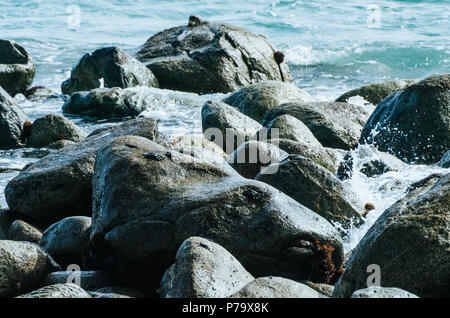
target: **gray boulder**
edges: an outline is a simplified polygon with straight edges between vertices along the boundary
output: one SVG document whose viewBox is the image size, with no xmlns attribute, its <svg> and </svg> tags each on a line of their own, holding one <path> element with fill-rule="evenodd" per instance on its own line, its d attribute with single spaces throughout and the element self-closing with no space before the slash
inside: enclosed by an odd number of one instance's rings
<svg viewBox="0 0 450 318">
<path fill-rule="evenodd" d="M 42 236 L 42 232 L 38 229 L 27 223 L 21 220 L 15 220 L 11 225 L 8 230 L 7 239 L 13 241 L 24 241 L 39 244 L 40 240 Z"/>
<path fill-rule="evenodd" d="M 0 40 L 0 87 L 1 87 L 12 96 L 14 96 L 19 93 L 23 93 L 32 84 L 35 74 L 35 66 L 31 57 L 28 51 L 17 43 L 9 40 Z"/>
<path fill-rule="evenodd" d="M 77 264 L 81 266 L 83 263 L 83 254 L 89 242 L 91 227 L 91 217 L 76 216 L 74 217 L 68 217 L 52 225 L 44 232 L 40 242 L 41 247 L 47 252 L 59 263 L 64 266 L 72 264 Z"/>
<path fill-rule="evenodd" d="M 206 138 L 213 141 L 224 150 L 228 153 L 232 153 L 235 149 L 255 135 L 256 132 L 262 128 L 260 124 L 254 120 L 238 111 L 237 109 L 227 104 L 220 102 L 212 102 L 210 101 L 205 104 L 202 109 L 202 128 Z M 220 132 L 222 136 L 216 136 Z"/>
<path fill-rule="evenodd" d="M 38 245 L 26 242 L 20 242 L 5 240 L 0 240 L 0 297 L 13 297 L 32 290 L 37 287 L 42 279 L 49 273 L 59 269 L 59 267 L 48 254 L 41 249 Z"/>
<path fill-rule="evenodd" d="M 408 87 L 416 82 L 416 80 L 393 80 L 389 81 L 367 85 L 350 91 L 345 93 L 336 99 L 336 102 L 347 102 L 351 97 L 360 96 L 364 98 L 367 101 L 374 105 L 377 105 L 384 99 L 388 96 L 400 90 L 402 90 Z"/>
<path fill-rule="evenodd" d="M 69 140 L 61 139 L 63 140 L 60 140 L 53 142 L 52 143 L 47 145 L 46 148 L 51 149 L 58 150 L 63 148 L 67 146 L 74 145 L 76 142 Z"/>
<path fill-rule="evenodd" d="M 373 113 L 362 131 L 360 142 L 364 144 L 373 144 L 381 151 L 389 152 L 407 163 L 426 164 L 438 163 L 450 146 L 450 73 L 427 78 L 403 90 L 391 95 L 381 102 Z"/>
<path fill-rule="evenodd" d="M 255 278 L 243 268 L 243 266 L 225 249 L 217 244 L 202 238 L 196 237 L 192 237 L 184 241 L 177 253 L 175 264 L 168 269 L 163 277 L 159 292 L 162 298 L 224 298 L 230 296 L 239 290 Z"/>
<path fill-rule="evenodd" d="M 151 119 L 141 118 L 132 120 L 119 125 L 107 128 L 103 128 L 94 132 L 81 142 L 64 148 L 43 158 L 30 166 L 9 182 L 5 189 L 5 196 L 10 209 L 16 213 L 18 217 L 31 224 L 46 227 L 68 216 L 81 215 L 91 216 L 92 212 L 92 178 L 97 151 L 110 140 L 116 137 L 126 135 L 138 135 L 161 142 L 165 142 L 157 127 L 157 122 Z"/>
<path fill-rule="evenodd" d="M 244 87 L 234 92 L 222 101 L 239 109 L 244 114 L 252 118 L 258 122 L 262 122 L 264 117 L 267 112 L 283 104 L 291 102 L 309 102 L 314 99 L 307 93 L 303 91 L 295 85 L 291 83 L 284 83 L 276 81 L 268 81 Z"/>
<path fill-rule="evenodd" d="M 232 153 L 227 159 L 228 164 L 238 172 L 242 176 L 249 179 L 253 179 L 265 168 L 272 164 L 280 162 L 289 156 L 287 153 L 276 146 L 276 140 L 271 140 L 275 144 L 251 140 L 241 145 L 234 153 Z M 267 171 L 267 173 L 272 173 L 272 171 Z"/>
<path fill-rule="evenodd" d="M 93 89 L 100 88 L 102 85 L 101 79 L 103 79 L 103 86 L 109 88 L 118 87 L 123 88 L 139 86 L 143 86 L 158 87 L 158 82 L 152 72 L 134 58 L 125 53 L 124 51 L 116 47 L 108 47 L 99 49 L 92 53 L 84 55 L 77 65 L 72 70 L 70 79 L 66 80 L 61 87 L 63 94 L 71 95 L 76 92 L 83 91 L 89 91 Z"/>
<path fill-rule="evenodd" d="M 303 122 L 324 147 L 328 147 L 349 150 L 356 147 L 360 138 L 362 130 L 370 114 L 365 108 L 357 105 L 344 103 L 310 102 L 308 103 L 300 102 L 284 104 L 268 112 L 264 118 L 263 125 L 267 125 L 271 121 L 279 116 L 287 114 L 292 116 Z"/>
<path fill-rule="evenodd" d="M 222 246 L 238 259 L 249 272 L 256 276 L 274 274 L 286 277 L 310 277 L 320 281 L 325 273 L 332 276 L 337 275 L 343 259 L 341 242 L 338 232 L 323 218 L 271 187 L 259 182 L 244 179 L 231 169 L 215 166 L 203 161 L 168 150 L 150 141 L 145 142 L 137 137 L 121 137 L 99 151 L 97 158 L 93 183 L 93 225 L 90 244 L 91 258 L 97 267 L 126 277 L 129 282 L 134 282 L 149 288 L 159 286 L 164 271 L 173 263 L 179 246 L 189 237 L 196 236 L 211 240 Z M 316 241 L 329 247 L 328 256 L 311 246 Z M 322 264 L 325 259 L 329 260 L 328 267 L 315 266 L 311 264 Z"/>
<path fill-rule="evenodd" d="M 84 139 L 87 135 L 84 131 L 69 120 L 63 116 L 55 114 L 49 114 L 34 121 L 31 127 L 30 133 L 26 140 L 27 147 L 42 148 L 60 140 L 66 140 L 78 142 Z"/>
<path fill-rule="evenodd" d="M 336 285 L 334 296 L 341 297 L 349 297 L 357 290 L 367 286 L 368 275 L 367 270 L 369 265 L 377 264 L 380 268 L 381 285 L 385 287 L 395 287 L 407 290 L 421 297 L 450 297 L 450 248 L 450 209 L 450 173 L 444 177 L 433 175 L 411 186 L 406 196 L 394 204 L 381 215 L 359 243 L 350 257 L 345 272 Z"/>
<path fill-rule="evenodd" d="M 262 277 L 252 281 L 239 291 L 230 297 L 233 298 L 252 298 L 256 299 L 265 298 L 328 298 L 310 287 L 304 284 L 296 282 L 295 281 L 279 277 Z"/>
<path fill-rule="evenodd" d="M 83 289 L 77 285 L 73 284 L 55 284 L 57 285 L 46 286 L 32 292 L 16 297 L 17 298 L 55 298 L 59 299 L 72 298 L 92 298 L 92 296 Z"/>
<path fill-rule="evenodd" d="M 135 117 L 150 107 L 151 107 L 154 101 L 151 94 L 142 88 L 131 88 L 123 89 L 117 87 L 113 88 L 101 88 L 95 89 L 89 92 L 77 92 L 72 95 L 63 106 L 62 110 L 66 114 L 75 114 L 91 118 L 102 119 L 126 117 L 130 116 Z"/>
<path fill-rule="evenodd" d="M 398 288 L 389 287 L 372 286 L 367 288 L 356 291 L 352 294 L 351 298 L 420 298 L 413 294 Z"/>
<path fill-rule="evenodd" d="M 41 101 L 46 101 L 48 100 L 60 98 L 61 96 L 53 90 L 43 86 L 36 86 L 26 90 L 23 94 L 28 100 L 36 102 Z"/>
<path fill-rule="evenodd" d="M 18 106 L 7 92 L 0 86 L 0 132 L 1 130 L 0 139 L 0 149 L 9 149 L 18 148 L 22 146 L 22 134 L 23 128 L 25 124 L 29 119 L 28 118 L 20 106 Z"/>
<path fill-rule="evenodd" d="M 439 163 L 439 166 L 443 168 L 450 168 L 450 150 L 444 154 Z"/>
<path fill-rule="evenodd" d="M 112 284 L 112 280 L 110 276 L 104 272 L 100 271 L 81 271 L 77 272 L 73 271 L 59 271 L 48 274 L 43 281 L 43 286 L 49 286 L 59 284 L 77 283 L 79 278 L 79 286 L 85 290 L 90 291 L 94 291 L 105 286 L 108 286 Z"/>
<path fill-rule="evenodd" d="M 157 77 L 161 88 L 182 91 L 194 92 L 199 94 L 216 93 L 227 93 L 249 84 L 270 80 L 285 81 L 290 82 L 292 79 L 287 64 L 283 62 L 283 54 L 276 51 L 267 41 L 265 37 L 256 35 L 244 29 L 229 25 L 213 23 L 202 20 L 198 17 L 191 16 L 187 26 L 176 27 L 161 32 L 148 39 L 136 55 L 137 59 L 145 64 Z"/>
<path fill-rule="evenodd" d="M 268 168 L 277 172 L 268 174 L 263 170 L 255 179 L 271 185 L 323 217 L 333 223 L 338 223 L 346 229 L 352 224 L 356 226 L 362 224 L 361 214 L 357 212 L 350 202 L 357 202 L 355 195 L 349 192 L 344 188 L 339 180 L 329 171 L 306 158 L 296 155 L 291 155 L 280 163 Z"/>
</svg>

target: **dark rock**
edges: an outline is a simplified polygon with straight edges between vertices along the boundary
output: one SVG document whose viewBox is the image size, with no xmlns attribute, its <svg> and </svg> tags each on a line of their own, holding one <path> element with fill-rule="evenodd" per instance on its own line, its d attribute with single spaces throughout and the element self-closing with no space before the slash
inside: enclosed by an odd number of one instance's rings
<svg viewBox="0 0 450 318">
<path fill-rule="evenodd" d="M 48 88 L 41 86 L 36 86 L 26 90 L 23 94 L 28 100 L 35 101 L 40 101 L 52 99 L 56 99 L 60 97 L 60 95 Z"/>
<path fill-rule="evenodd" d="M 10 149 L 17 148 L 21 147 L 21 140 L 22 132 L 24 125 L 28 120 L 28 118 L 20 106 L 18 106 L 4 89 L 0 87 L 0 132 L 1 130 L 0 139 L 0 149 Z"/>
<path fill-rule="evenodd" d="M 7 40 L 0 40 L 0 87 L 1 87 L 12 96 L 23 92 L 32 84 L 35 74 L 35 66 L 32 60 L 31 56 L 27 50 L 15 42 Z"/>
<path fill-rule="evenodd" d="M 450 168 L 450 150 L 444 154 L 439 163 L 439 166 L 443 168 Z"/>
<path fill-rule="evenodd" d="M 195 92 L 199 94 L 232 92 L 240 87 L 254 83 L 270 80 L 285 81 L 290 82 L 292 79 L 287 64 L 283 62 L 278 64 L 274 57 L 275 50 L 267 41 L 265 37 L 256 35 L 244 29 L 229 25 L 212 23 L 202 20 L 197 17 L 190 17 L 188 25 L 172 28 L 161 32 L 148 39 L 141 49 L 136 55 L 137 59 L 144 63 L 157 77 L 161 88 L 183 91 Z M 200 23 L 190 23 L 194 20 L 201 21 Z"/>
<path fill-rule="evenodd" d="M 238 292 L 231 296 L 231 298 L 252 298 L 256 299 L 265 298 L 328 298 L 307 285 L 283 278 L 279 277 L 262 277 L 252 281 Z"/>
<path fill-rule="evenodd" d="M 74 145 L 75 143 L 74 141 L 68 140 L 62 139 L 64 140 L 59 140 L 47 145 L 46 148 L 51 149 L 58 150 L 64 148 L 64 147 Z"/>
<path fill-rule="evenodd" d="M 38 229 L 27 223 L 21 220 L 15 220 L 11 225 L 8 230 L 7 239 L 14 241 L 24 241 L 39 244 L 40 240 L 42 236 L 42 232 Z"/>
<path fill-rule="evenodd" d="M 170 267 L 166 272 L 161 282 L 160 295 L 164 298 L 224 298 L 233 294 L 238 291 L 255 278 L 243 268 L 243 266 L 228 251 L 219 245 L 205 239 L 197 237 L 192 237 L 184 241 L 177 253 L 175 264 Z"/>
<path fill-rule="evenodd" d="M 252 118 L 258 122 L 262 122 L 264 117 L 267 112 L 283 104 L 291 102 L 307 102 L 312 101 L 312 97 L 293 84 L 289 83 L 284 83 L 276 81 L 269 81 L 255 84 L 244 87 L 234 92 L 222 101 L 239 109 L 244 114 Z"/>
<path fill-rule="evenodd" d="M 156 289 L 164 272 L 174 261 L 177 250 L 183 241 L 192 236 L 199 236 L 221 245 L 237 258 L 249 272 L 256 276 L 274 274 L 295 279 L 299 277 L 307 278 L 312 277 L 320 281 L 325 272 L 334 278 L 343 261 L 342 246 L 338 232 L 323 218 L 271 187 L 260 182 L 244 179 L 231 169 L 214 166 L 203 161 L 168 150 L 150 141 L 138 143 L 136 136 L 125 142 L 121 137 L 98 152 L 93 183 L 94 189 L 93 226 L 90 245 L 91 256 L 97 267 L 126 277 L 128 282 Z M 158 153 L 166 159 L 160 161 L 146 159 L 143 155 L 150 152 Z M 316 242 L 329 247 L 329 254 L 325 255 L 311 246 Z M 325 260 L 330 260 L 327 268 L 312 266 Z M 301 248 L 301 242 L 309 246 Z"/>
<path fill-rule="evenodd" d="M 388 96 L 400 90 L 402 90 L 408 87 L 416 82 L 416 80 L 392 80 L 386 82 L 370 84 L 350 91 L 345 93 L 336 99 L 336 102 L 348 102 L 348 99 L 355 96 L 361 96 L 367 101 L 376 106 L 384 99 Z"/>
<path fill-rule="evenodd" d="M 308 103 L 297 102 L 284 104 L 268 112 L 264 118 L 263 125 L 267 125 L 272 120 L 282 115 L 291 115 L 304 123 L 323 146 L 328 147 L 349 150 L 357 146 L 363 127 L 370 115 L 368 111 L 361 106 L 345 103 L 310 102 Z"/>
<path fill-rule="evenodd" d="M 32 125 L 29 137 L 26 139 L 27 147 L 42 148 L 60 140 L 68 140 L 76 142 L 83 140 L 86 136 L 85 132 L 66 118 L 60 115 L 54 114 L 49 114 L 34 121 Z"/>
<path fill-rule="evenodd" d="M 272 140 L 274 144 L 252 140 L 243 144 L 233 153 L 227 158 L 227 162 L 241 175 L 246 178 L 253 179 L 266 167 L 271 165 L 271 164 L 280 162 L 289 156 L 287 153 L 276 146 L 276 140 Z"/>
<path fill-rule="evenodd" d="M 97 50 L 92 53 L 84 55 L 77 65 L 74 68 L 71 73 L 71 78 L 63 82 L 61 89 L 63 94 L 71 95 L 76 92 L 83 91 L 88 91 L 102 87 L 101 79 L 103 79 L 104 87 L 111 88 L 117 87 L 124 88 L 139 86 L 143 86 L 158 87 L 158 82 L 152 72 L 134 58 L 125 53 L 124 51 L 116 47 L 110 47 Z"/>
<path fill-rule="evenodd" d="M 43 277 L 51 272 L 59 269 L 59 267 L 48 254 L 41 249 L 38 245 L 26 242 L 20 242 L 4 240 L 0 240 L 0 297 L 13 297 L 32 290 L 38 286 Z"/>
<path fill-rule="evenodd" d="M 249 117 L 243 114 L 233 107 L 227 104 L 220 102 L 207 102 L 202 109 L 202 128 L 206 138 L 213 141 L 227 153 L 232 153 L 235 149 L 255 135 L 256 132 L 262 128 L 260 124 Z M 220 131 L 221 135 L 217 136 Z"/>
<path fill-rule="evenodd" d="M 46 286 L 32 292 L 16 297 L 17 298 L 59 298 L 57 299 L 66 298 L 93 298 L 86 291 L 77 285 L 73 284 L 55 284 L 57 285 Z"/>
<path fill-rule="evenodd" d="M 92 210 L 92 179 L 95 159 L 98 149 L 105 145 L 109 140 L 119 136 L 128 135 L 138 135 L 161 142 L 165 142 L 157 127 L 157 122 L 151 119 L 140 118 L 128 121 L 120 125 L 102 129 L 94 132 L 83 141 L 71 146 L 66 147 L 43 158 L 30 166 L 9 182 L 5 190 L 5 196 L 10 209 L 16 213 L 17 217 L 22 219 L 31 224 L 46 227 L 68 216 L 81 215 L 91 216 Z"/>
<path fill-rule="evenodd" d="M 8 210 L 0 208 L 0 240 L 4 240 L 7 239 L 8 232 L 9 228 L 13 221 L 13 219 L 9 216 L 8 211 Z"/>
<path fill-rule="evenodd" d="M 449 248 L 450 224 L 450 173 L 444 177 L 434 176 L 412 186 L 406 196 L 397 202 L 384 212 L 361 240 L 349 259 L 346 270 L 336 286 L 333 296 L 342 297 L 350 297 L 354 291 L 366 287 L 368 275 L 367 269 L 370 264 L 377 264 L 380 268 L 381 285 L 385 287 L 395 287 L 407 290 L 421 297 L 450 297 L 450 267 L 450 252 Z"/>
<path fill-rule="evenodd" d="M 413 294 L 398 288 L 388 287 L 371 286 L 367 288 L 356 291 L 352 294 L 351 298 L 420 298 Z"/>
<path fill-rule="evenodd" d="M 403 90 L 391 95 L 381 102 L 373 113 L 362 131 L 360 143 L 374 144 L 380 151 L 388 152 L 409 163 L 424 164 L 436 164 L 450 147 L 450 74 L 430 77 Z"/>
<path fill-rule="evenodd" d="M 340 182 L 331 172 L 307 159 L 297 155 L 292 155 L 283 161 L 275 166 L 277 172 L 272 174 L 265 173 L 264 169 L 256 178 L 256 180 L 262 181 L 273 186 L 331 222 L 340 224 L 345 228 L 349 227 L 351 224 L 358 225 L 362 223 L 361 216 L 349 202 L 350 197 L 354 203 L 357 201 L 356 197 L 345 189 Z"/>
<path fill-rule="evenodd" d="M 91 218 L 79 216 L 68 217 L 52 225 L 44 232 L 40 242 L 40 244 L 44 250 L 50 254 L 57 262 L 64 266 L 72 264 L 83 265 L 83 254 L 89 242 L 91 226 Z"/>
<path fill-rule="evenodd" d="M 89 92 L 80 92 L 74 93 L 64 105 L 62 110 L 66 114 L 74 114 L 92 118 L 101 119 L 127 117 L 129 116 L 136 117 L 154 104 L 151 93 L 142 88 L 133 88 L 123 89 L 116 87 L 114 88 L 101 88 L 95 89 Z"/>
</svg>

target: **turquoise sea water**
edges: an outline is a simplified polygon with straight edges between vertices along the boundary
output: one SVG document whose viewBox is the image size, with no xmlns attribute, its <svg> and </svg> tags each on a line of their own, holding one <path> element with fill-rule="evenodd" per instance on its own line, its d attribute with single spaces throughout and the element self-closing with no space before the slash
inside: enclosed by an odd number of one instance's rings
<svg viewBox="0 0 450 318">
<path fill-rule="evenodd" d="M 186 24 L 189 16 L 195 14 L 212 21 L 228 23 L 243 27 L 265 36 L 276 47 L 284 52 L 296 84 L 318 100 L 333 100 L 346 91 L 370 83 L 393 79 L 422 78 L 436 74 L 450 73 L 450 0 L 438 1 L 396 0 L 360 1 L 312 0 L 308 1 L 282 0 L 234 0 L 222 1 L 202 0 L 194 1 L 128 0 L 98 1 L 38 0 L 0 0 L 0 38 L 16 40 L 30 51 L 37 66 L 37 73 L 34 85 L 44 85 L 59 92 L 61 82 L 68 78 L 70 70 L 84 54 L 106 46 L 118 46 L 133 54 L 149 37 L 157 32 L 170 27 Z M 185 93 L 155 90 L 155 109 L 145 115 L 160 119 L 163 130 L 170 133 L 187 133 L 194 123 L 199 128 L 201 105 L 210 98 L 218 98 L 222 96 L 200 96 Z M 372 223 L 381 212 L 403 194 L 404 188 L 393 194 L 382 194 L 377 189 L 383 183 L 395 178 L 407 181 L 404 186 L 440 169 L 433 167 L 414 167 L 406 165 L 398 172 L 372 180 L 360 176 L 349 181 L 345 184 L 357 193 L 362 201 L 381 202 L 368 224 Z M 51 113 L 61 113 L 63 99 L 35 102 L 29 102 L 18 96 L 16 100 L 32 119 Z M 0 151 L 0 168 L 21 168 L 28 162 L 36 160 L 29 150 Z M 12 171 L 0 174 L 0 204 L 5 205 L 3 190 L 6 183 L 18 173 Z M 91 123 L 78 119 L 73 119 L 87 131 L 97 128 L 99 123 Z M 354 246 L 367 229 L 354 233 L 347 246 Z M 376 150 L 371 156 L 378 157 Z"/>
</svg>

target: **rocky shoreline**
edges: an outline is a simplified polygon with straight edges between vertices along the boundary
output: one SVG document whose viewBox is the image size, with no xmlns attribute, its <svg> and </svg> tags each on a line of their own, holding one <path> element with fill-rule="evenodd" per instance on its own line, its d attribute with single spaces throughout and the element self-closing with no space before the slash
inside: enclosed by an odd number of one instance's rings
<svg viewBox="0 0 450 318">
<path fill-rule="evenodd" d="M 377 202 L 360 202 L 356 195 L 342 185 L 342 180 L 352 177 L 353 165 L 349 151 L 367 143 L 408 164 L 426 164 L 449 168 L 450 130 L 450 74 L 436 75 L 420 80 L 392 81 L 365 86 L 347 93 L 332 102 L 319 102 L 294 84 L 282 52 L 276 50 L 264 37 L 231 25 L 213 23 L 191 15 L 187 24 L 160 32 L 149 39 L 133 57 L 117 47 L 103 48 L 83 56 L 61 88 L 66 100 L 62 108 L 64 115 L 76 115 L 96 120 L 121 118 L 121 124 L 97 130 L 88 135 L 63 115 L 49 114 L 32 122 L 12 97 L 20 93 L 29 98 L 50 98 L 54 93 L 42 87 L 31 87 L 35 73 L 34 63 L 26 49 L 12 41 L 0 40 L 0 149 L 34 148 L 48 149 L 49 154 L 22 169 L 6 186 L 5 193 L 8 208 L 0 211 L 0 297 L 49 298 L 322 298 L 334 297 L 377 298 L 450 297 L 450 174 L 436 174 L 410 186 L 405 196 L 385 211 L 350 254 L 344 255 L 343 242 L 346 227 L 362 225 Z M 152 107 L 151 87 L 198 93 L 227 93 L 221 101 L 209 101 L 203 106 L 201 115 L 203 135 L 169 136 L 160 131 L 156 120 L 138 116 Z M 395 169 L 385 162 L 375 161 L 367 164 L 362 171 L 367 176 L 381 175 Z M 353 96 L 360 96 L 377 106 L 375 110 L 348 102 Z M 378 266 L 380 278 L 369 284 L 369 267 Z"/>
</svg>

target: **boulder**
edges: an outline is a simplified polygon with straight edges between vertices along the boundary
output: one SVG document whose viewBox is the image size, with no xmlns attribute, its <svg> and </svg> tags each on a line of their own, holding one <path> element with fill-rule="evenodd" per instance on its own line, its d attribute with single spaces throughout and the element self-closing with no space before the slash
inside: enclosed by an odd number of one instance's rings
<svg viewBox="0 0 450 318">
<path fill-rule="evenodd" d="M 9 40 L 0 40 L 0 87 L 1 87 L 12 96 L 23 92 L 32 84 L 35 74 L 35 66 L 31 57 L 28 51 L 17 43 Z"/>
<path fill-rule="evenodd" d="M 63 106 L 63 113 L 79 115 L 86 117 L 98 119 L 104 119 L 126 117 L 136 117 L 153 105 L 154 101 L 151 93 L 142 88 L 131 88 L 123 89 L 116 87 L 112 88 L 100 88 L 94 89 L 89 92 L 85 91 L 74 93 Z"/>
<path fill-rule="evenodd" d="M 190 147 L 198 149 L 202 149 L 204 150 L 213 152 L 225 159 L 227 156 L 223 149 L 217 145 L 213 142 L 207 139 L 202 135 L 184 135 L 172 137 L 172 148 L 177 149 L 189 149 Z"/>
<path fill-rule="evenodd" d="M 7 239 L 13 241 L 24 241 L 39 244 L 40 240 L 42 236 L 42 232 L 38 229 L 27 223 L 21 220 L 15 220 L 11 225 L 8 230 Z"/>
<path fill-rule="evenodd" d="M 93 226 L 91 234 L 90 255 L 95 266 L 126 277 L 129 282 L 156 289 L 164 272 L 174 261 L 176 253 L 183 241 L 192 236 L 197 236 L 213 241 L 227 249 L 254 276 L 274 274 L 290 278 L 307 277 L 319 282 L 339 276 L 338 272 L 343 260 L 341 240 L 337 231 L 326 220 L 275 189 L 260 182 L 243 179 L 232 169 L 226 169 L 164 148 L 150 141 L 140 142 L 137 137 L 130 137 L 126 143 L 121 137 L 100 150 L 97 157 L 93 182 Z M 327 254 L 312 245 L 316 242 L 329 248 Z"/>
<path fill-rule="evenodd" d="M 333 297 L 332 296 L 334 290 L 334 286 L 332 285 L 321 283 L 314 283 L 310 281 L 306 280 L 301 281 L 299 282 L 313 289 L 322 295 L 329 297 Z"/>
<path fill-rule="evenodd" d="M 267 81 L 244 87 L 234 92 L 225 98 L 223 102 L 235 107 L 239 109 L 244 114 L 252 118 L 258 122 L 262 122 L 264 117 L 267 112 L 283 104 L 293 102 L 309 102 L 313 100 L 311 96 L 293 84 L 274 81 Z"/>
<path fill-rule="evenodd" d="M 366 109 L 361 106 L 345 103 L 311 102 L 307 103 L 303 102 L 296 102 L 282 105 L 269 111 L 264 118 L 263 125 L 267 125 L 271 121 L 279 116 L 287 114 L 292 116 L 303 122 L 317 139 L 324 147 L 328 147 L 349 150 L 357 146 L 361 135 L 361 132 L 370 114 Z"/>
<path fill-rule="evenodd" d="M 45 147 L 60 140 L 66 140 L 78 142 L 84 139 L 87 134 L 80 128 L 63 116 L 55 114 L 50 114 L 37 119 L 32 124 L 29 136 L 26 139 L 26 147 L 39 148 Z"/>
<path fill-rule="evenodd" d="M 444 154 L 439 163 L 439 166 L 443 168 L 450 168 L 450 150 Z"/>
<path fill-rule="evenodd" d="M 366 287 L 368 276 L 367 270 L 369 265 L 376 264 L 380 267 L 380 284 L 384 287 L 395 287 L 407 290 L 421 297 L 450 297 L 450 248 L 450 209 L 450 174 L 443 177 L 433 175 L 411 186 L 406 196 L 398 201 L 384 212 L 361 240 L 350 257 L 344 274 L 336 285 L 334 296 L 341 297 L 350 297 L 354 291 Z"/>
<path fill-rule="evenodd" d="M 206 138 L 215 142 L 222 149 L 228 153 L 231 153 L 244 142 L 249 141 L 262 126 L 254 120 L 238 111 L 237 109 L 227 104 L 220 102 L 213 102 L 209 101 L 202 107 L 202 126 L 203 132 Z"/>
<path fill-rule="evenodd" d="M 370 117 L 363 130 L 361 135 L 360 144 L 374 144 L 380 151 L 389 152 L 407 163 L 422 164 L 436 164 L 450 147 L 450 73 L 427 78 L 403 90 L 393 94 L 382 101 Z"/>
<path fill-rule="evenodd" d="M 68 217 L 52 225 L 44 232 L 40 242 L 41 247 L 47 252 L 60 264 L 64 266 L 72 264 L 77 264 L 81 266 L 83 263 L 83 254 L 89 242 L 91 226 L 91 217 L 76 216 L 74 217 Z"/>
<path fill-rule="evenodd" d="M 59 267 L 48 254 L 41 249 L 38 245 L 26 242 L 20 242 L 5 240 L 0 240 L 0 297 L 13 297 L 32 290 L 37 287 L 42 279 L 49 273 L 59 269 Z"/>
<path fill-rule="evenodd" d="M 265 298 L 328 298 L 306 285 L 295 281 L 279 277 L 261 277 L 251 282 L 239 291 L 231 296 L 231 298 L 252 298 L 256 299 Z"/>
<path fill-rule="evenodd" d="M 196 237 L 192 237 L 183 242 L 176 255 L 176 259 L 175 264 L 170 267 L 163 276 L 159 293 L 164 298 L 225 298 L 233 294 L 238 291 L 255 278 L 245 270 L 238 260 L 225 249 L 219 245 L 203 238 Z"/>
<path fill-rule="evenodd" d="M 384 99 L 388 96 L 400 90 L 402 90 L 410 86 L 416 82 L 416 80 L 393 80 L 385 82 L 370 84 L 350 91 L 345 93 L 336 99 L 336 102 L 347 102 L 351 97 L 360 96 L 373 105 L 377 105 Z"/>
<path fill-rule="evenodd" d="M 0 86 L 0 132 L 1 130 L 0 139 L 0 149 L 9 149 L 18 148 L 22 146 L 22 142 L 21 141 L 23 128 L 25 124 L 29 119 L 28 118 L 20 106 L 18 106 L 7 92 Z"/>
<path fill-rule="evenodd" d="M 104 87 L 111 88 L 115 87 L 124 88 L 140 86 L 158 87 L 158 82 L 153 73 L 142 64 L 119 48 L 115 47 L 108 47 L 99 49 L 92 53 L 84 55 L 76 66 L 72 70 L 70 79 L 66 80 L 61 87 L 63 94 L 71 95 L 76 92 L 83 91 L 89 91 L 93 89 Z"/>
<path fill-rule="evenodd" d="M 7 238 L 8 233 L 10 225 L 12 224 L 13 220 L 9 215 L 8 212 L 8 210 L 0 208 L 0 240 L 6 240 Z"/>
<path fill-rule="evenodd" d="M 108 286 L 112 284 L 111 277 L 104 272 L 100 271 L 81 271 L 77 272 L 73 271 L 59 271 L 51 273 L 44 278 L 43 282 L 43 286 L 48 286 L 52 285 L 61 284 L 77 283 L 79 278 L 80 287 L 87 291 L 94 291 L 105 286 Z"/>
<path fill-rule="evenodd" d="M 371 286 L 372 287 L 365 288 L 354 292 L 351 296 L 351 298 L 420 298 L 413 294 L 398 288 L 389 287 Z"/>
<path fill-rule="evenodd" d="M 287 159 L 266 169 L 276 170 L 276 173 L 268 174 L 263 170 L 255 179 L 271 185 L 294 199 L 298 202 L 320 215 L 332 223 L 338 223 L 345 228 L 349 228 L 352 224 L 356 226 L 362 224 L 361 214 L 355 209 L 351 203 L 357 203 L 356 196 L 345 189 L 337 178 L 329 171 L 306 158 L 296 155 L 290 155 Z"/>
<path fill-rule="evenodd" d="M 45 228 L 67 216 L 82 215 L 90 216 L 92 212 L 92 179 L 95 159 L 98 149 L 105 145 L 109 140 L 119 136 L 128 135 L 138 135 L 161 142 L 165 142 L 157 127 L 157 122 L 151 119 L 140 118 L 131 120 L 119 125 L 95 131 L 84 140 L 74 145 L 65 147 L 57 152 L 51 154 L 34 163 L 9 182 L 5 189 L 5 197 L 11 211 L 15 212 L 18 217 L 31 224 L 40 225 Z"/>
<path fill-rule="evenodd" d="M 255 178 L 262 170 L 272 164 L 280 162 L 287 158 L 289 154 L 277 147 L 276 142 L 278 140 L 272 140 L 273 144 L 271 143 L 251 140 L 241 145 L 227 158 L 227 162 L 241 175 L 246 178 L 251 179 Z M 266 173 L 273 173 L 276 171 L 271 171 L 267 170 Z"/>
<path fill-rule="evenodd" d="M 338 159 L 334 152 L 329 150 L 328 148 L 323 147 L 319 144 L 304 142 L 298 142 L 288 139 L 271 139 L 266 142 L 278 145 L 279 148 L 289 154 L 295 155 L 299 155 L 309 159 L 313 162 L 325 168 L 334 174 L 338 163 Z"/>
<path fill-rule="evenodd" d="M 60 95 L 51 89 L 47 88 L 43 86 L 36 86 L 26 90 L 23 94 L 25 97 L 27 99 L 34 102 L 43 101 L 60 98 Z"/>
<path fill-rule="evenodd" d="M 57 285 L 46 286 L 32 292 L 16 297 L 17 298 L 56 298 L 60 299 L 65 298 L 92 298 L 92 296 L 83 289 L 77 285 L 73 284 L 55 284 Z"/>
<path fill-rule="evenodd" d="M 265 37 L 254 34 L 244 29 L 229 25 L 208 22 L 194 16 L 190 16 L 188 25 L 172 28 L 161 32 L 148 39 L 136 55 L 137 59 L 145 64 L 156 75 L 161 88 L 182 91 L 194 92 L 199 94 L 218 93 L 228 93 L 246 85 L 269 80 L 284 81 L 288 82 L 292 81 L 288 66 L 284 61 L 283 53 L 276 51 L 267 41 Z"/>
</svg>

